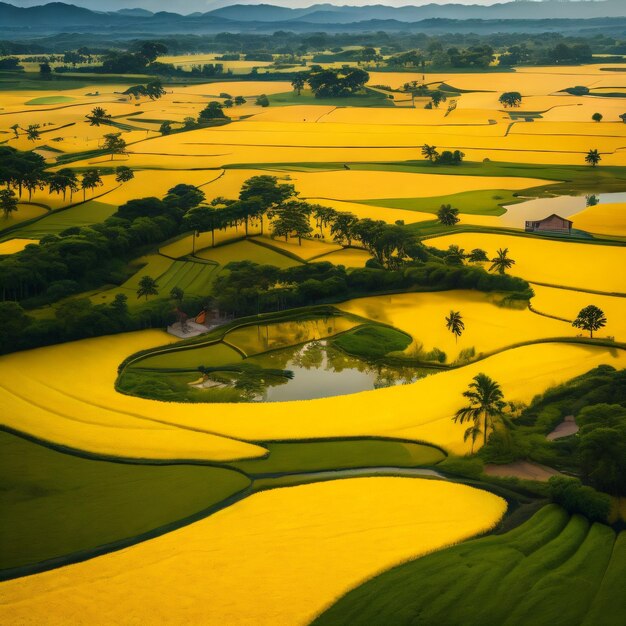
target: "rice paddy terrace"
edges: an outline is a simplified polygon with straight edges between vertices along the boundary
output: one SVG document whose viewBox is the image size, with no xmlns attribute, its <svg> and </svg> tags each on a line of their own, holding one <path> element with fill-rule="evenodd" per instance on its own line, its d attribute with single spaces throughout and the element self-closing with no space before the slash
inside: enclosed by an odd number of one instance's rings
<svg viewBox="0 0 626 626">
<path fill-rule="evenodd" d="M 472 379 L 483 373 L 498 382 L 515 420 L 541 394 L 597 367 L 626 368 L 626 130 L 624 97 L 603 96 L 626 86 L 626 66 L 533 67 L 505 73 L 428 74 L 429 85 L 453 90 L 455 105 L 426 109 L 399 88 L 422 74 L 370 71 L 369 87 L 351 103 L 294 95 L 289 80 L 237 80 L 250 66 L 240 60 L 228 81 L 165 84 L 165 95 L 155 100 L 127 96 L 128 78 L 55 81 L 55 92 L 37 80 L 1 88 L 0 145 L 44 155 L 48 172 L 99 170 L 102 184 L 92 189 L 54 193 L 44 186 L 21 192 L 17 208 L 0 221 L 0 259 L 16 259 L 36 246 L 98 226 L 130 201 L 149 196 L 163 200 L 178 183 L 200 188 L 208 203 L 236 197 L 249 178 L 267 175 L 294 188 L 299 200 L 402 228 L 449 267 L 489 270 L 490 262 L 467 258 L 478 248 L 490 259 L 505 248 L 514 263 L 505 272 L 528 283 L 533 292 L 519 299 L 503 289 L 470 288 L 460 283 L 345 290 L 346 297 L 327 295 L 299 306 L 237 315 L 198 336 L 182 340 L 155 327 L 150 315 L 178 289 L 184 293 L 176 307 L 214 297 L 242 262 L 275 268 L 277 289 L 291 287 L 295 275 L 325 262 L 350 276 L 380 269 L 367 246 L 338 237 L 333 225 L 311 216 L 308 236 L 272 236 L 273 215 L 199 231 L 192 227 L 154 245 L 146 243 L 105 282 L 26 309 L 42 326 L 62 318 L 67 306 L 111 307 L 123 297 L 131 313 L 146 321 L 140 330 L 58 343 L 0 355 L 0 538 L 0 621 L 7 623 L 378 624 L 623 624 L 626 544 L 619 514 L 600 522 L 550 503 L 546 486 L 487 478 L 477 455 L 483 437 L 467 437 L 467 425 L 452 420 Z M 184 121 L 226 94 L 246 101 L 226 110 L 230 123 L 186 130 Z M 524 223 L 555 213 L 573 222 L 568 234 L 526 232 Z M 607 318 L 591 337 L 571 323 L 591 303 Z M 436 164 L 421 156 L 424 144 L 465 154 L 461 165 Z M 127 143 L 124 155 L 104 151 L 104 136 L 114 130 Z M 441 205 L 457 207 L 459 222 L 448 226 L 437 218 Z M 513 89 L 522 95 L 521 107 L 504 109 L 498 97 Z M 106 125 L 91 125 L 85 118 L 98 105 L 112 116 Z M 463 315 L 462 333 L 451 333 L 444 319 L 455 310 Z M 137 297 L 146 276 L 158 286 L 157 295 Z M 602 156 L 597 168 L 584 163 L 590 148 Z M 132 168 L 132 180 L 116 180 L 118 166 Z M 199 59 L 189 56 L 169 60 L 187 68 Z M 576 85 L 588 88 L 587 96 L 565 92 Z M 40 124 L 34 139 L 21 130 Z"/>
</svg>

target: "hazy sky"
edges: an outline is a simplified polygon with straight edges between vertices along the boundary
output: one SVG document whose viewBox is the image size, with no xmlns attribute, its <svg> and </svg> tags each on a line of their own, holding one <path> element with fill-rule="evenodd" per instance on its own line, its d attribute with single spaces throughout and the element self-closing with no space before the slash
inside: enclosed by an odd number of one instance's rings
<svg viewBox="0 0 626 626">
<path fill-rule="evenodd" d="M 434 3 L 437 4 L 467 4 L 488 5 L 508 0 L 321 0 L 317 2 L 309 0 L 265 0 L 262 2 L 258 0 L 207 0 L 207 5 L 216 4 L 223 6 L 235 4 L 269 4 L 294 8 L 307 7 L 312 5 L 325 3 L 343 6 L 349 5 L 354 6 L 376 5 L 399 6 L 417 6 Z"/>
</svg>

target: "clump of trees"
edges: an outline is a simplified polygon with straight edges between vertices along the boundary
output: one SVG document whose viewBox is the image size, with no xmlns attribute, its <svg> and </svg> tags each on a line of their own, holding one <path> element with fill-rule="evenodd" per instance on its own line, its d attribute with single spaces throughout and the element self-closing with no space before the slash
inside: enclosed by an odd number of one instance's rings
<svg viewBox="0 0 626 626">
<path fill-rule="evenodd" d="M 465 154 L 459 150 L 449 151 L 451 150 L 445 150 L 439 153 L 436 146 L 425 144 L 421 148 L 421 153 L 424 158 L 434 164 L 439 165 L 460 165 L 463 161 Z"/>
<path fill-rule="evenodd" d="M 359 68 L 324 69 L 319 66 L 312 66 L 311 70 L 306 80 L 316 98 L 327 98 L 351 96 L 361 91 L 369 79 L 369 75 L 366 71 Z"/>
<path fill-rule="evenodd" d="M 518 92 L 504 92 L 499 98 L 499 102 L 505 107 L 516 108 L 520 106 L 522 102 L 522 95 Z"/>
</svg>

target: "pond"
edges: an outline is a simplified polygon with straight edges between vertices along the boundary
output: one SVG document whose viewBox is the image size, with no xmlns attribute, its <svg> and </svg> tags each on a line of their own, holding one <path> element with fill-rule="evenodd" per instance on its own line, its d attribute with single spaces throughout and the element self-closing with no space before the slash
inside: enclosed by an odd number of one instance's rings
<svg viewBox="0 0 626 626">
<path fill-rule="evenodd" d="M 575 196 L 571 195 L 529 199 L 519 203 L 503 206 L 508 211 L 499 218 L 503 225 L 516 228 L 524 228 L 526 220 L 540 220 L 554 213 L 566 218 L 583 210 L 589 205 L 626 202 L 626 192 L 615 192 L 613 193 L 600 193 Z"/>
<path fill-rule="evenodd" d="M 331 342 L 326 340 L 315 340 L 301 345 L 272 351 L 245 359 L 239 363 L 266 371 L 287 370 L 293 374 L 293 378 L 261 375 L 262 380 L 257 379 L 256 384 L 250 384 L 247 380 L 240 392 L 240 400 L 251 402 L 276 402 L 312 399 L 349 394 L 391 386 L 411 383 L 436 370 L 392 366 L 369 362 L 348 355 L 332 346 Z M 224 384 L 218 384 L 210 377 L 207 381 L 195 387 L 209 392 L 205 401 L 219 401 L 219 388 L 224 388 Z M 238 388 L 238 381 L 235 377 L 229 386 Z M 220 381 L 221 372 L 216 372 Z"/>
</svg>

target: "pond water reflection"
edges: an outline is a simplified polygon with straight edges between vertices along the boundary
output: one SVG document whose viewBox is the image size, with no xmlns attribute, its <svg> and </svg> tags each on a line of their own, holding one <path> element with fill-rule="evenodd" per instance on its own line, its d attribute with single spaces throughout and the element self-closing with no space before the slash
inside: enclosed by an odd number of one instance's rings
<svg viewBox="0 0 626 626">
<path fill-rule="evenodd" d="M 294 376 L 278 385 L 268 386 L 262 395 L 256 396 L 255 401 L 281 401 L 300 400 L 342 395 L 396 385 L 412 383 L 435 370 L 393 366 L 370 362 L 348 355 L 332 346 L 330 342 L 322 340 L 309 342 L 303 345 L 283 349 L 246 359 L 249 363 L 259 365 L 265 368 L 292 370 Z"/>
</svg>

